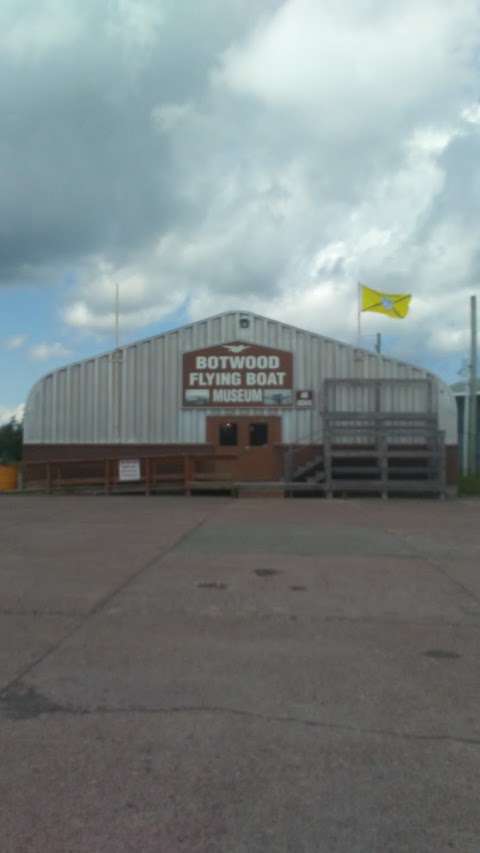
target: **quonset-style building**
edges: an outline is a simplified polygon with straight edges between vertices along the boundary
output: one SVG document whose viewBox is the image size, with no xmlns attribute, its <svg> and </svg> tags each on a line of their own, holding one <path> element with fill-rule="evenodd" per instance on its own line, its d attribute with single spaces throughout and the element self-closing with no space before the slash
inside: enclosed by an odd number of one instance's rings
<svg viewBox="0 0 480 853">
<path fill-rule="evenodd" d="M 431 450 L 427 464 L 434 467 L 446 447 L 442 462 L 448 483 L 456 481 L 458 460 L 456 404 L 451 389 L 438 378 L 420 368 L 248 312 L 227 312 L 64 367 L 46 375 L 30 390 L 25 413 L 25 462 L 140 459 L 178 455 L 204 457 L 204 476 L 215 481 L 215 470 L 239 482 L 280 481 L 314 484 L 333 478 L 355 481 L 358 471 L 375 480 L 375 464 L 385 480 L 396 463 L 385 458 L 385 449 L 411 447 L 411 459 L 398 463 L 408 469 L 426 446 Z M 338 445 L 346 450 L 333 473 L 332 449 Z M 367 447 L 384 448 L 368 462 Z M 443 476 L 439 468 L 420 479 Z"/>
</svg>

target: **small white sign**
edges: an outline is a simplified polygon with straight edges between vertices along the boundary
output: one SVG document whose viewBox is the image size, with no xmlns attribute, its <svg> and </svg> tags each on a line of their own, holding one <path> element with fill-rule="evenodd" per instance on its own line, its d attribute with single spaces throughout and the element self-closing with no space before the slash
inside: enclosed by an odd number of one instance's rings
<svg viewBox="0 0 480 853">
<path fill-rule="evenodd" d="M 296 403 L 297 407 L 311 407 L 313 404 L 313 391 L 309 389 L 310 390 L 297 390 L 296 395 Z"/>
<path fill-rule="evenodd" d="M 119 460 L 118 467 L 118 478 L 120 482 L 128 482 L 139 481 L 141 478 L 141 473 L 140 460 L 136 459 L 128 459 L 126 460 Z"/>
</svg>

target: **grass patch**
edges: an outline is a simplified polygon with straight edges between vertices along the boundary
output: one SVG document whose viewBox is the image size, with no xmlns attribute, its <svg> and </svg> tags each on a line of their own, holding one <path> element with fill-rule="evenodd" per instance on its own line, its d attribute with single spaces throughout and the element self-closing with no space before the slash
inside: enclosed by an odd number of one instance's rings
<svg viewBox="0 0 480 853">
<path fill-rule="evenodd" d="M 480 476 L 461 476 L 459 484 L 459 495 L 480 495 Z"/>
</svg>

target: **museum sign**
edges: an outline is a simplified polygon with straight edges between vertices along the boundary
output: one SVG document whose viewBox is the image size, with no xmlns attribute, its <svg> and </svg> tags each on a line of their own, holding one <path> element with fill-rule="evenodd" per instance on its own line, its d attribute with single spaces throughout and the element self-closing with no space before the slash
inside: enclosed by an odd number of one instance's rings
<svg viewBox="0 0 480 853">
<path fill-rule="evenodd" d="M 293 358 L 292 353 L 254 344 L 234 342 L 185 353 L 183 357 L 183 405 L 188 407 L 263 406 L 290 406 L 294 405 L 293 384 Z"/>
</svg>

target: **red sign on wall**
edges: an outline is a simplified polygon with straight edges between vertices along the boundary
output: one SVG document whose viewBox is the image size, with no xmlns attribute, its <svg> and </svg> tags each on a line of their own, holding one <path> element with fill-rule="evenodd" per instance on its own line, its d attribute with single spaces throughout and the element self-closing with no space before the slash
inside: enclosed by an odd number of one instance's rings
<svg viewBox="0 0 480 853">
<path fill-rule="evenodd" d="M 234 342 L 185 353 L 183 357 L 183 405 L 189 407 L 215 407 L 290 406 L 294 404 L 293 383 L 293 358 L 292 353 L 263 346 L 239 342 Z"/>
</svg>

